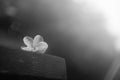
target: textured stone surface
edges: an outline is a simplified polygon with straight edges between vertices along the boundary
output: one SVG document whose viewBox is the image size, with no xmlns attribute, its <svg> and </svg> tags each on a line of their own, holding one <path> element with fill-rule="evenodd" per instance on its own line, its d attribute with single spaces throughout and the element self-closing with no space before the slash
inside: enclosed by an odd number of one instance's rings
<svg viewBox="0 0 120 80">
<path fill-rule="evenodd" d="M 40 76 L 42 77 L 51 78 L 60 79 L 64 79 L 62 80 L 66 79 L 66 66 L 65 61 L 64 59 L 59 57 L 46 54 L 38 54 L 30 52 L 26 52 L 19 50 L 14 50 L 1 47 L 0 48 L 0 72 L 3 73 L 10 73 L 24 75 L 30 75 L 40 77 Z"/>
</svg>

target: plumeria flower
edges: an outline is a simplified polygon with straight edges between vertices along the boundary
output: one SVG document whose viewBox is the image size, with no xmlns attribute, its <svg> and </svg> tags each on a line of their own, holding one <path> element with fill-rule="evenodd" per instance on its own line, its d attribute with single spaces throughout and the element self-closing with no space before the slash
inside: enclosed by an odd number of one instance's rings
<svg viewBox="0 0 120 80">
<path fill-rule="evenodd" d="M 46 49 L 47 51 L 48 45 L 46 42 L 45 43 L 43 37 L 39 35 L 36 35 L 33 40 L 31 37 L 27 36 L 26 35 L 23 39 L 23 41 L 26 46 L 27 47 L 22 46 L 21 49 L 25 51 L 35 52 L 42 53 L 42 54 L 45 53 Z"/>
</svg>

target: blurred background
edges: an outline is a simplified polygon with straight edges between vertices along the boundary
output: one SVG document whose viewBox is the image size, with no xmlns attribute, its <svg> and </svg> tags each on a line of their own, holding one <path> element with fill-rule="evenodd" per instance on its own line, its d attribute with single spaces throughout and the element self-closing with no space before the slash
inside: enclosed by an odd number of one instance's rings
<svg viewBox="0 0 120 80">
<path fill-rule="evenodd" d="M 38 34 L 40 34 L 48 44 L 50 46 L 49 47 L 46 53 L 47 54 L 58 56 L 64 58 L 66 61 L 67 74 L 68 80 L 103 80 L 113 61 L 118 53 L 115 48 L 114 44 L 116 38 L 112 35 L 116 35 L 112 33 L 111 32 L 109 28 L 108 30 L 108 25 L 115 26 L 112 24 L 117 24 L 116 18 L 110 17 L 110 16 L 114 15 L 115 17 L 115 15 L 110 12 L 115 12 L 117 6 L 114 8 L 109 6 L 115 4 L 113 0 L 107 1 L 109 0 L 97 0 L 99 1 L 91 0 L 0 0 L 0 45 L 12 49 L 20 49 L 20 46 L 24 45 L 22 40 L 24 36 L 28 35 L 29 36 L 33 37 Z M 109 12 L 111 15 L 107 16 Z M 118 17 L 117 13 L 116 15 L 117 17 Z M 109 3 L 109 5 L 106 4 Z"/>
</svg>

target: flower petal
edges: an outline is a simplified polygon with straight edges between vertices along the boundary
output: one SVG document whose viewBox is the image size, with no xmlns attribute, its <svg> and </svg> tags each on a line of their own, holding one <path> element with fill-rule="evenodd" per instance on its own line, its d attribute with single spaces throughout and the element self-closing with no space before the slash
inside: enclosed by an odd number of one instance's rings
<svg viewBox="0 0 120 80">
<path fill-rule="evenodd" d="M 39 35 L 36 35 L 34 38 L 33 42 L 33 46 L 38 45 L 36 44 L 40 44 L 38 43 L 44 41 L 43 37 Z"/>
<path fill-rule="evenodd" d="M 33 49 L 29 47 L 21 47 L 22 50 L 27 51 L 33 51 Z"/>
<path fill-rule="evenodd" d="M 43 54 L 44 52 L 45 54 L 46 49 L 47 51 L 48 45 L 46 42 L 40 42 L 35 48 L 36 51 Z"/>
<path fill-rule="evenodd" d="M 32 47 L 33 43 L 33 39 L 30 37 L 29 36 L 25 36 L 23 39 L 24 44 L 28 47 Z"/>
</svg>

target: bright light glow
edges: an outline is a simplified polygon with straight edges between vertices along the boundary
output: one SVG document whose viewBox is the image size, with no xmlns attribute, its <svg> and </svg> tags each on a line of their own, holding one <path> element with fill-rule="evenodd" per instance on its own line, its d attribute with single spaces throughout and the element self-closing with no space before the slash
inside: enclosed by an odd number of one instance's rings
<svg viewBox="0 0 120 80">
<path fill-rule="evenodd" d="M 106 23 L 105 27 L 108 33 L 115 38 L 115 47 L 116 51 L 120 51 L 120 8 L 119 3 L 120 5 L 120 0 L 84 0 L 94 8 L 95 7 L 97 12 L 98 11 L 99 11 L 103 13 L 106 19 Z M 119 60 L 120 57 L 117 57 L 115 61 L 114 61 L 112 66 L 108 72 L 108 73 L 105 78 L 104 80 L 113 80 L 114 76 L 115 78 L 116 73 L 118 70 L 120 66 L 120 61 L 119 63 L 120 58 Z M 82 0 L 73 0 L 78 3 L 80 3 L 78 2 Z"/>
<path fill-rule="evenodd" d="M 93 9 L 96 9 L 94 10 L 103 14 L 104 14 L 106 22 L 105 28 L 108 33 L 113 37 L 115 38 L 115 43 L 114 48 L 115 46 L 116 52 L 117 50 L 119 54 L 120 48 L 120 7 L 119 3 L 120 5 L 120 0 L 85 0 L 85 1 L 88 5 L 92 6 Z M 117 56 L 106 76 L 104 80 L 113 80 L 113 79 L 115 76 L 120 66 L 120 57 L 118 54 Z M 72 0 L 76 3 L 81 3 L 81 0 Z"/>
<path fill-rule="evenodd" d="M 89 5 L 93 7 L 95 10 L 96 11 L 102 12 L 104 15 L 106 19 L 106 26 L 105 27 L 108 33 L 116 39 L 115 46 L 115 48 L 118 52 L 120 49 L 120 7 L 119 3 L 120 5 L 120 0 L 83 0 L 85 1 L 81 0 L 72 0 L 76 3 L 78 3 L 85 2 Z"/>
</svg>

